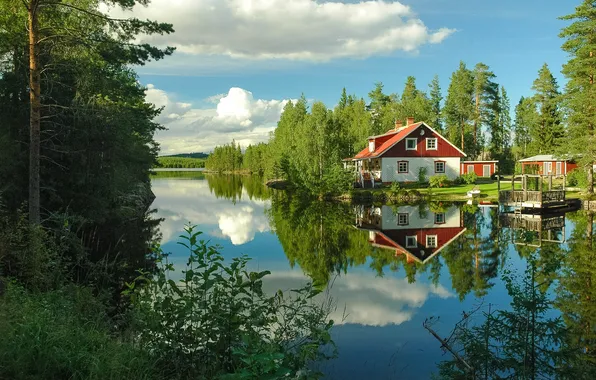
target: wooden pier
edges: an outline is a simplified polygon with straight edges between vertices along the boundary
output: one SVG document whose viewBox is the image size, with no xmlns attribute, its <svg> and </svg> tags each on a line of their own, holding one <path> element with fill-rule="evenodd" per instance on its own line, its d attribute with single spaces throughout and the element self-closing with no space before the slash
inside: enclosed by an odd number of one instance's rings
<svg viewBox="0 0 596 380">
<path fill-rule="evenodd" d="M 502 182 L 498 176 L 499 202 L 504 205 L 513 207 L 516 210 L 551 208 L 564 206 L 568 206 L 569 202 L 566 198 L 566 192 L 565 188 L 566 176 L 524 174 L 520 175 L 513 175 L 510 181 L 502 183 L 510 183 L 510 189 L 501 190 Z M 562 179 L 562 183 L 553 187 L 553 180 Z"/>
</svg>

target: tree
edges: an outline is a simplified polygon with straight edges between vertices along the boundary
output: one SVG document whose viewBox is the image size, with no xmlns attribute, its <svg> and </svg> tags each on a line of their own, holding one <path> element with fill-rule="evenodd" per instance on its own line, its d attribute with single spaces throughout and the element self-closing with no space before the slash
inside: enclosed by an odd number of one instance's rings
<svg viewBox="0 0 596 380">
<path fill-rule="evenodd" d="M 532 150 L 537 153 L 552 154 L 561 144 L 564 133 L 560 108 L 560 94 L 558 89 L 558 85 L 546 62 L 539 71 L 538 77 L 533 83 L 532 89 L 535 93 L 532 98 L 537 108 L 537 119 L 534 128 L 530 129 Z"/>
<path fill-rule="evenodd" d="M 594 131 L 596 124 L 596 88 L 594 84 L 596 72 L 596 8 L 594 0 L 585 0 L 577 7 L 574 13 L 560 18 L 574 22 L 562 30 L 560 37 L 567 39 L 561 48 L 569 54 L 570 59 L 563 67 L 563 73 L 568 79 L 564 100 L 564 104 L 568 114 L 569 137 L 564 148 L 567 153 L 582 154 L 578 161 L 588 171 L 588 192 L 593 193 L 594 180 L 592 163 L 596 162 L 596 137 Z"/>
<path fill-rule="evenodd" d="M 458 136 L 460 137 L 460 143 L 462 151 L 467 152 L 473 152 L 473 149 L 465 149 L 465 136 L 468 124 L 474 118 L 474 105 L 473 101 L 474 87 L 474 82 L 472 74 L 466 67 L 465 63 L 461 61 L 458 70 L 452 74 L 445 105 L 443 111 L 447 128 L 448 136 L 451 141 L 456 141 Z"/>
<path fill-rule="evenodd" d="M 491 137 L 489 150 L 493 159 L 499 160 L 501 169 L 508 172 L 512 164 L 510 146 L 511 125 L 510 104 L 506 89 L 502 86 L 493 106 L 493 111 L 489 125 Z"/>
<path fill-rule="evenodd" d="M 518 104 L 516 105 L 515 110 L 514 143 L 519 153 L 517 158 L 529 156 L 535 152 L 529 151 L 530 147 L 529 146 L 531 139 L 530 131 L 535 129 L 535 125 L 538 115 L 532 98 L 525 98 L 522 96 Z"/>
<path fill-rule="evenodd" d="M 493 80 L 495 77 L 494 73 L 490 71 L 488 66 L 482 63 L 477 63 L 472 73 L 473 77 L 474 108 L 473 125 L 473 155 L 477 156 L 479 152 L 478 134 L 481 129 L 483 124 L 490 123 L 492 117 L 493 124 L 497 122 L 494 117 L 496 109 L 499 105 L 497 100 L 498 96 L 498 86 Z"/>
<path fill-rule="evenodd" d="M 443 127 L 441 111 L 441 102 L 443 98 L 441 91 L 438 75 L 434 75 L 432 82 L 429 84 L 430 94 L 430 103 L 431 111 L 430 116 L 428 120 L 431 126 L 440 133 L 443 133 Z"/>
<path fill-rule="evenodd" d="M 404 120 L 409 117 L 413 117 L 416 121 L 424 121 L 428 122 L 431 117 L 432 109 L 430 101 L 425 93 L 416 88 L 415 79 L 413 76 L 409 76 L 406 81 L 402 95 L 399 104 L 396 104 L 395 120 Z"/>
<path fill-rule="evenodd" d="M 372 132 L 374 135 L 384 133 L 394 126 L 394 111 L 392 111 L 393 100 L 391 96 L 384 93 L 383 90 L 384 85 L 380 82 L 376 82 L 374 88 L 368 95 L 371 101 L 367 107 L 371 114 Z"/>
<path fill-rule="evenodd" d="M 29 0 L 23 3 L 26 9 L 27 19 L 29 70 L 29 105 L 30 109 L 29 124 L 30 133 L 29 154 L 29 219 L 31 224 L 39 224 L 41 219 L 40 208 L 40 155 L 42 115 L 42 93 L 41 72 L 50 69 L 52 63 L 42 60 L 42 47 L 47 44 L 49 49 L 54 49 L 56 44 L 81 46 L 85 45 L 98 47 L 103 51 L 108 46 L 113 50 L 120 50 L 131 63 L 141 64 L 150 58 L 159 59 L 173 52 L 173 48 L 159 49 L 146 44 L 135 44 L 131 42 L 137 34 L 173 33 L 172 25 L 134 19 L 119 19 L 111 18 L 100 12 L 96 2 L 73 3 L 50 0 Z M 62 24 L 53 22 L 64 12 L 80 18 L 90 20 L 87 22 Z M 106 3 L 120 6 L 130 10 L 136 3 L 146 4 L 147 0 L 107 0 Z M 89 33 L 89 27 L 97 27 L 93 34 Z"/>
</svg>

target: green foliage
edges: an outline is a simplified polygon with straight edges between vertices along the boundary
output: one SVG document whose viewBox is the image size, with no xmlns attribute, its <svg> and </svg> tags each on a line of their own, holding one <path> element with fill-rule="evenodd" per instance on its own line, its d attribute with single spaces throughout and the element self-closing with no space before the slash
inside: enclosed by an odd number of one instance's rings
<svg viewBox="0 0 596 380">
<path fill-rule="evenodd" d="M 593 36 L 596 24 L 596 15 L 594 9 L 594 0 L 584 0 L 575 8 L 575 12 L 560 18 L 572 22 L 561 31 L 560 36 L 566 40 L 561 47 L 569 56 L 569 60 L 563 67 L 562 72 L 568 80 L 566 86 L 566 91 L 563 97 L 563 105 L 568 118 L 568 135 L 561 147 L 561 153 L 581 154 L 578 160 L 579 165 L 589 170 L 589 183 L 586 187 L 591 194 L 593 190 L 593 174 L 590 168 L 596 160 L 596 135 L 594 131 L 596 124 L 596 110 L 594 106 L 596 99 L 596 87 L 594 83 L 594 73 L 596 69 L 596 41 Z"/>
<path fill-rule="evenodd" d="M 395 181 L 397 182 L 393 182 L 390 187 L 390 193 L 393 197 L 397 197 L 402 193 L 404 189 L 402 189 L 399 183 L 400 182 Z"/>
<path fill-rule="evenodd" d="M 471 173 L 466 173 L 461 175 L 460 177 L 463 182 L 464 183 L 469 185 L 471 184 L 475 184 L 477 180 L 478 177 L 475 172 Z"/>
<path fill-rule="evenodd" d="M 448 178 L 445 174 L 441 174 L 439 175 L 435 175 L 430 177 L 429 182 L 429 187 L 432 188 L 439 188 L 448 187 L 450 183 L 449 179 Z"/>
<path fill-rule="evenodd" d="M 471 152 L 470 147 L 465 145 L 466 135 L 469 131 L 468 124 L 474 117 L 474 105 L 473 101 L 474 87 L 474 77 L 463 61 L 459 63 L 459 68 L 452 74 L 443 112 L 446 125 L 447 136 L 450 141 L 461 148 L 466 153 Z"/>
<path fill-rule="evenodd" d="M 583 170 L 580 169 L 582 168 L 576 168 L 567 174 L 567 186 L 574 187 L 586 188 L 588 185 L 587 177 L 587 173 Z"/>
<path fill-rule="evenodd" d="M 199 158 L 175 157 L 157 157 L 157 167 L 166 168 L 204 168 L 206 159 Z"/>
<path fill-rule="evenodd" d="M 205 168 L 211 171 L 222 172 L 234 172 L 242 169 L 243 162 L 243 158 L 240 146 L 233 141 L 229 144 L 215 147 L 212 153 L 210 154 L 205 163 Z"/>
<path fill-rule="evenodd" d="M 327 321 L 330 304 L 319 304 L 314 298 L 319 292 L 308 285 L 293 291 L 295 295 L 286 295 L 279 291 L 270 297 L 263 292 L 263 282 L 269 271 L 247 272 L 248 257 L 235 258 L 226 265 L 220 252 L 199 238 L 201 233 L 188 226 L 180 244 L 189 250 L 189 259 L 178 281 L 173 277 L 175 268 L 161 251 L 157 251 L 157 262 L 161 264 L 154 278 L 144 273 L 138 280 L 143 282 L 143 286 L 132 293 L 135 306 L 139 346 L 151 354 L 156 365 L 171 378 L 269 378 L 294 377 L 299 373 L 308 378 L 317 378 L 320 374 L 309 370 L 309 363 L 333 357 L 320 348 L 334 345 L 329 333 L 334 321 Z"/>
<path fill-rule="evenodd" d="M 112 337 L 105 308 L 88 289 L 72 286 L 45 293 L 35 293 L 26 291 L 18 285 L 9 284 L 4 295 L 0 296 L 0 378 L 13 379 L 104 379 L 108 378 L 129 379 L 152 379 L 159 370 L 148 354 L 126 340 L 117 340 Z"/>
<path fill-rule="evenodd" d="M 251 173 L 262 175 L 265 171 L 268 160 L 269 150 L 269 146 L 264 143 L 260 143 L 256 145 L 250 145 L 247 147 L 243 157 L 243 168 Z"/>
<path fill-rule="evenodd" d="M 421 184 L 425 184 L 428 182 L 427 175 L 428 169 L 425 167 L 420 167 L 418 173 L 418 184 L 423 185 Z"/>
<path fill-rule="evenodd" d="M 536 112 L 535 124 L 533 124 L 529 131 L 531 136 L 528 155 L 541 154 L 551 154 L 561 145 L 564 134 L 564 130 L 562 122 L 561 105 L 561 99 L 556 80 L 549 69 L 547 64 L 544 64 L 538 73 L 538 77 L 533 83 L 532 90 L 534 91 L 533 102 Z"/>
</svg>

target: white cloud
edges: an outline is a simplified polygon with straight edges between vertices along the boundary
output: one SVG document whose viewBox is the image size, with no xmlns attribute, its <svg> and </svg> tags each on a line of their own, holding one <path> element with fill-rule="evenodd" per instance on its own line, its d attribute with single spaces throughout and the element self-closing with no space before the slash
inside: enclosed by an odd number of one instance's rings
<svg viewBox="0 0 596 380">
<path fill-rule="evenodd" d="M 254 199 L 250 200 L 245 189 L 243 189 L 242 196 L 235 204 L 228 200 L 222 198 L 218 199 L 210 191 L 207 180 L 192 181 L 188 180 L 153 180 L 152 189 L 156 197 L 152 207 L 158 210 L 158 216 L 165 219 L 160 225 L 163 245 L 177 238 L 183 231 L 185 224 L 189 222 L 201 226 L 217 225 L 218 230 L 215 230 L 213 235 L 217 237 L 229 238 L 233 245 L 241 245 L 253 240 L 257 232 L 266 232 L 270 230 L 268 220 L 265 214 L 265 202 Z"/>
<path fill-rule="evenodd" d="M 453 29 L 442 27 L 437 30 L 430 30 L 416 15 L 410 7 L 396 1 L 372 0 L 355 3 L 346 3 L 338 1 L 288 0 L 154 0 L 146 7 L 138 5 L 133 10 L 134 16 L 143 19 L 151 19 L 172 23 L 176 32 L 171 35 L 142 36 L 142 41 L 162 46 L 169 45 L 177 47 L 178 51 L 190 55 L 215 56 L 249 59 L 278 59 L 320 61 L 341 58 L 362 58 L 399 51 L 414 52 L 423 44 L 438 44 L 453 33 Z M 119 9 L 111 9 L 111 14 L 118 17 L 130 15 Z"/>
<path fill-rule="evenodd" d="M 348 272 L 347 274 L 337 277 L 329 289 L 329 294 L 322 294 L 317 296 L 319 301 L 328 296 L 336 304 L 336 308 L 330 316 L 336 324 L 345 324 L 352 323 L 370 326 L 398 325 L 412 319 L 420 307 L 432 296 L 444 299 L 454 297 L 443 285 L 435 286 L 424 282 L 408 283 L 406 278 L 384 277 L 376 277 L 373 272 Z M 264 289 L 270 294 L 279 289 L 283 291 L 298 288 L 309 280 L 299 271 L 289 271 L 285 272 L 273 271 L 273 273 L 265 278 Z"/>
<path fill-rule="evenodd" d="M 162 123 L 167 129 L 156 134 L 156 140 L 161 144 L 161 154 L 170 154 L 192 152 L 210 152 L 215 146 L 231 142 L 233 138 L 244 147 L 250 144 L 267 141 L 270 132 L 274 130 L 282 111 L 288 100 L 271 100 L 255 99 L 250 91 L 235 87 L 231 88 L 227 94 L 216 95 L 205 99 L 216 104 L 216 108 L 198 108 L 191 104 L 176 101 L 174 96 L 149 84 L 146 99 L 160 107 L 166 107 L 156 121 Z"/>
</svg>

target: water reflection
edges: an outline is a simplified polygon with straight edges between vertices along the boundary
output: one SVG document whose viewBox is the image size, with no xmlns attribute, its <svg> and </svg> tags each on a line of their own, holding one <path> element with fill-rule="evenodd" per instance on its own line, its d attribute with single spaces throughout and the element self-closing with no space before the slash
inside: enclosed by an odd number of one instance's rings
<svg viewBox="0 0 596 380">
<path fill-rule="evenodd" d="M 435 370 L 434 364 L 445 360 L 437 341 L 422 328 L 422 321 L 428 316 L 440 316 L 444 337 L 461 318 L 462 312 L 474 308 L 481 300 L 498 308 L 508 308 L 511 297 L 501 276 L 508 271 L 523 271 L 531 260 L 535 265 L 534 278 L 540 290 L 556 295 L 554 302 L 575 335 L 574 339 L 592 350 L 596 337 L 596 309 L 591 299 L 596 296 L 592 278 L 596 271 L 591 230 L 594 221 L 577 212 L 524 215 L 504 212 L 495 207 L 440 202 L 392 206 L 383 205 L 357 206 L 342 203 L 308 202 L 282 192 L 270 193 L 256 177 L 202 175 L 194 178 L 159 178 L 153 181 L 153 190 L 157 197 L 154 204 L 164 221 L 161 226 L 163 242 L 180 262 L 184 262 L 186 253 L 173 244 L 187 222 L 195 223 L 214 243 L 222 246 L 226 258 L 248 253 L 255 268 L 272 270 L 265 287 L 269 291 L 293 289 L 310 279 L 328 291 L 339 306 L 332 316 L 337 323 L 333 336 L 340 349 L 340 358 L 323 369 L 332 378 L 390 378 L 428 379 Z"/>
</svg>

